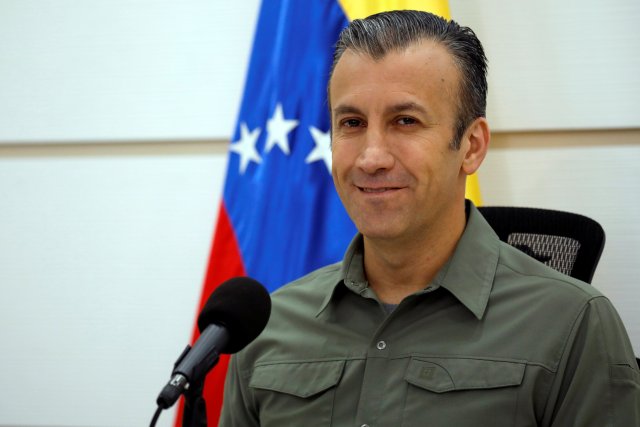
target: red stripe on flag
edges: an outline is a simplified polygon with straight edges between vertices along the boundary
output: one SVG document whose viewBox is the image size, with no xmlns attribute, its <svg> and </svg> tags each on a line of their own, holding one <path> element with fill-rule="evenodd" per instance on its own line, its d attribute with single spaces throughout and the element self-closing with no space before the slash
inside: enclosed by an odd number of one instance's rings
<svg viewBox="0 0 640 427">
<path fill-rule="evenodd" d="M 230 278 L 247 275 L 242 259 L 236 236 L 225 207 L 221 202 L 219 211 L 217 224 L 198 310 L 200 312 L 210 295 L 217 286 Z M 206 402 L 208 423 L 209 426 L 217 426 L 221 409 L 223 393 L 223 388 L 229 360 L 229 356 L 223 355 L 214 369 L 207 375 L 204 388 L 203 396 Z M 180 399 L 175 426 L 181 427 L 184 408 L 184 399 Z M 195 320 L 191 343 L 195 342 L 199 335 Z"/>
</svg>

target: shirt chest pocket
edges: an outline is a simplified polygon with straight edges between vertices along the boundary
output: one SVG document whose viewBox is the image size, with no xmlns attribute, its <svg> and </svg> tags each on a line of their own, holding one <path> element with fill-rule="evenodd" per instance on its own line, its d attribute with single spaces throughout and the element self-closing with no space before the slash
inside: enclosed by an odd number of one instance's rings
<svg viewBox="0 0 640 427">
<path fill-rule="evenodd" d="M 345 361 L 322 361 L 267 364 L 256 366 L 252 374 L 249 385 L 260 405 L 260 426 L 280 426 L 291 425 L 292 420 L 305 420 L 305 426 L 330 426 L 335 394 L 335 387 L 340 381 L 344 369 Z"/>
<path fill-rule="evenodd" d="M 526 365 L 520 362 L 461 358 L 412 358 L 403 377 L 408 384 L 402 427 L 424 426 L 427 421 L 434 426 L 454 426 L 458 427 L 488 425 L 495 427 L 506 426 L 513 426 L 518 402 L 518 390 L 523 381 Z"/>
</svg>

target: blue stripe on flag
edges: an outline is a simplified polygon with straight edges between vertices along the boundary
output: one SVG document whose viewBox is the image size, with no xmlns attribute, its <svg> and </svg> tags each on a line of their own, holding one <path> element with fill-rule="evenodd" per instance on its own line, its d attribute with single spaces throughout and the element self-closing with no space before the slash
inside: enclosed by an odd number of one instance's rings
<svg viewBox="0 0 640 427">
<path fill-rule="evenodd" d="M 261 8 L 246 85 L 238 121 L 230 150 L 224 200 L 237 237 L 247 274 L 255 278 L 272 290 L 316 268 L 339 260 L 356 230 L 346 213 L 334 189 L 330 172 L 329 121 L 326 87 L 334 46 L 341 29 L 347 25 L 348 21 L 337 1 L 265 1 Z"/>
</svg>

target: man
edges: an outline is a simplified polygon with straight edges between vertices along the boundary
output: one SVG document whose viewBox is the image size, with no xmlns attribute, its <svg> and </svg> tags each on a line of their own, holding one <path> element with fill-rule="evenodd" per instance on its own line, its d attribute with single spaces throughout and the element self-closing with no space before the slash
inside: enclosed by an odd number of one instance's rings
<svg viewBox="0 0 640 427">
<path fill-rule="evenodd" d="M 261 337 L 232 359 L 227 379 L 221 426 L 555 426 L 640 426 L 640 378 L 629 339 L 610 302 L 590 286 L 554 271 L 500 241 L 472 204 L 464 200 L 466 177 L 478 169 L 487 151 L 490 134 L 485 114 L 486 96 L 486 61 L 481 44 L 471 30 L 423 12 L 395 11 L 355 21 L 339 36 L 329 88 L 332 127 L 333 179 L 342 201 L 359 231 L 340 263 L 320 269 L 274 292 L 271 320 Z"/>
</svg>

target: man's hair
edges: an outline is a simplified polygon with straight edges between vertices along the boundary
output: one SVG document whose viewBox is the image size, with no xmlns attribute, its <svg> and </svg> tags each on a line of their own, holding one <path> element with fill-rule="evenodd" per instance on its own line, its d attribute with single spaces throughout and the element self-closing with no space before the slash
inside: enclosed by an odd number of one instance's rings
<svg viewBox="0 0 640 427">
<path fill-rule="evenodd" d="M 424 40 L 431 40 L 445 47 L 452 56 L 461 76 L 458 89 L 457 110 L 457 117 L 454 130 L 453 148 L 459 149 L 462 136 L 469 125 L 478 117 L 485 117 L 486 113 L 487 79 L 487 60 L 480 41 L 471 29 L 427 12 L 405 10 L 377 13 L 363 19 L 356 19 L 341 32 L 335 48 L 330 75 L 331 77 L 338 61 L 347 49 L 370 56 L 374 60 L 382 59 L 389 51 L 403 51 L 411 45 Z"/>
</svg>

